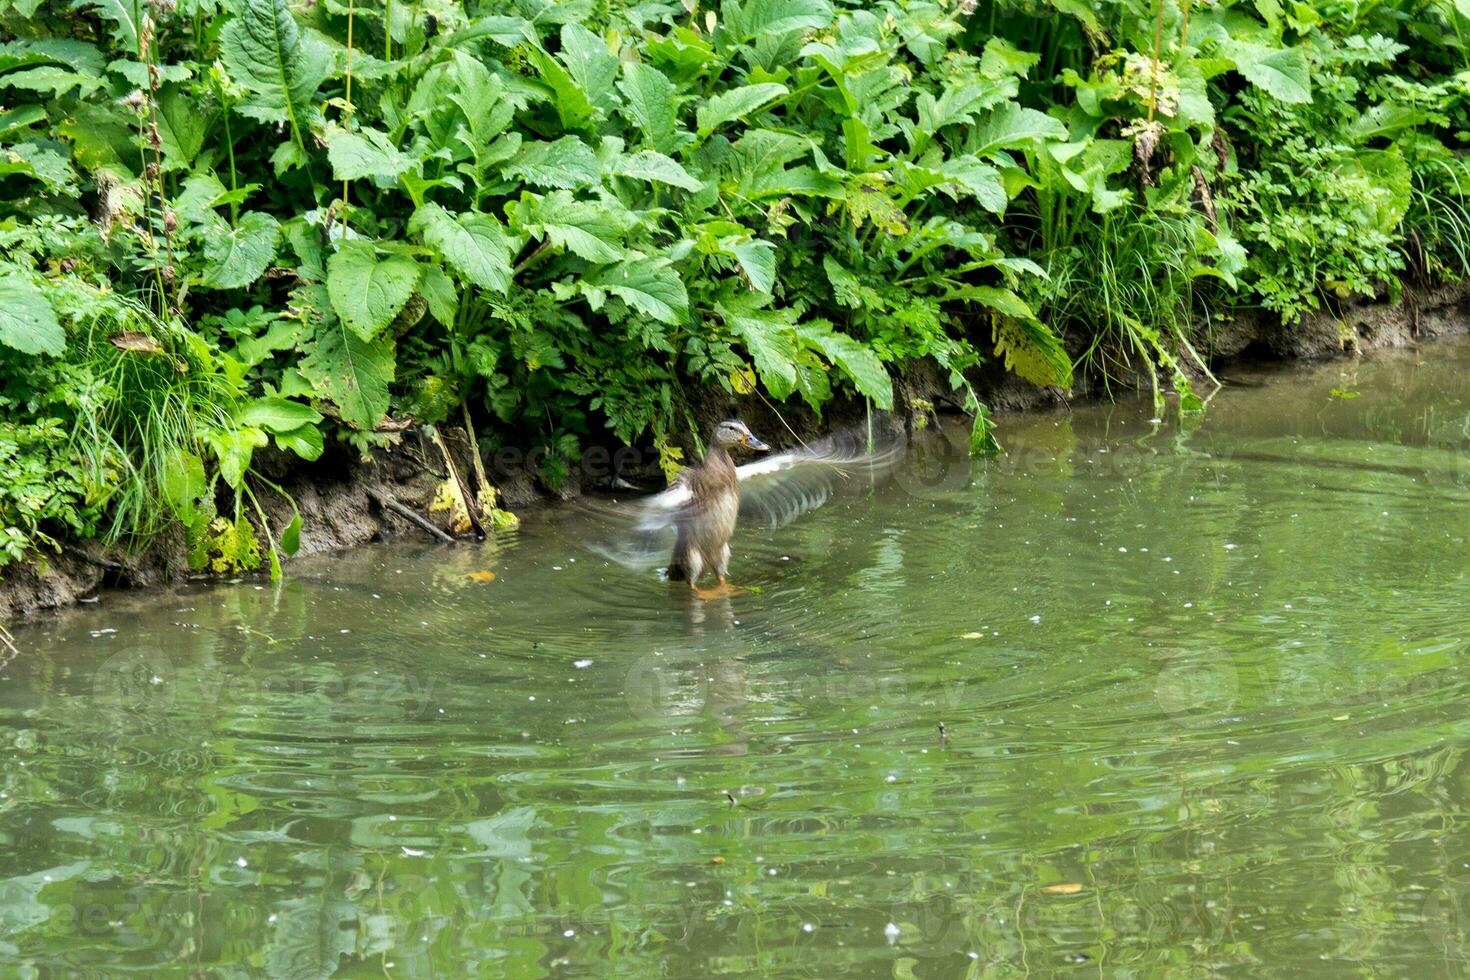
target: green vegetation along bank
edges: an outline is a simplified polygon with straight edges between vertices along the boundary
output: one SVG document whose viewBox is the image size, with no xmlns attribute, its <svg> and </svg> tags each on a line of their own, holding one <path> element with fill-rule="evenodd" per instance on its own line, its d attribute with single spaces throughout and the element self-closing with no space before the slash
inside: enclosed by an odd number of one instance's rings
<svg viewBox="0 0 1470 980">
<path fill-rule="evenodd" d="M 62 542 L 93 539 L 124 562 L 163 540 L 215 572 L 272 568 L 299 546 L 303 522 L 281 458 L 340 463 L 424 432 L 446 459 L 445 422 L 470 433 L 487 455 L 506 443 L 540 450 L 540 478 L 553 485 L 589 444 L 642 444 L 671 472 L 697 440 L 694 403 L 716 390 L 819 411 L 836 397 L 892 408 L 895 375 L 935 365 L 952 400 L 974 416 L 973 451 L 999 449 L 976 377 L 999 364 L 1030 384 L 1068 390 L 1075 376 L 1153 388 L 1162 409 L 1192 414 L 1226 310 L 1270 316 L 1287 335 L 1303 320 L 1336 322 L 1353 299 L 1460 280 L 1470 267 L 1470 171 L 1462 155 L 1470 120 L 1470 6 L 1462 0 L 985 2 L 729 0 L 718 6 L 673 3 L 404 0 L 0 0 L 0 574 L 56 555 Z M 438 502 L 462 521 L 511 522 L 470 456 Z"/>
</svg>

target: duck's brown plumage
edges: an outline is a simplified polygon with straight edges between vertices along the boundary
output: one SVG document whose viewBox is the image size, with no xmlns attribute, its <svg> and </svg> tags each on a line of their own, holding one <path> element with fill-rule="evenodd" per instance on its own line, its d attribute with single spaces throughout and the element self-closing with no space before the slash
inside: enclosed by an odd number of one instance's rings
<svg viewBox="0 0 1470 980">
<path fill-rule="evenodd" d="M 725 449 L 717 445 L 711 448 L 701 465 L 686 471 L 681 480 L 689 490 L 690 500 L 675 519 L 677 535 L 667 575 L 670 580 L 696 582 L 704 575 L 712 572 L 723 578 L 726 573 L 729 556 L 729 542 L 734 532 L 739 512 L 739 477 L 733 460 Z"/>
</svg>

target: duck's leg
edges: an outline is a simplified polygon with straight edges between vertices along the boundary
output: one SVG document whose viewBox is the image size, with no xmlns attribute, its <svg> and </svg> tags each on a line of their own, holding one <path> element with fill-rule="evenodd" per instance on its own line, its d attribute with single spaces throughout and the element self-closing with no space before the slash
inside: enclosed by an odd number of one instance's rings
<svg viewBox="0 0 1470 980">
<path fill-rule="evenodd" d="M 694 593 L 701 599 L 706 600 L 731 596 L 741 591 L 738 587 L 731 585 L 723 575 L 717 575 L 717 584 L 712 588 L 707 589 L 693 588 Z"/>
<path fill-rule="evenodd" d="M 727 579 L 727 571 L 730 554 L 730 550 L 727 542 L 723 547 L 715 569 L 717 584 L 712 590 L 695 590 L 704 599 L 729 596 L 742 591 L 737 587 L 730 584 Z"/>
</svg>

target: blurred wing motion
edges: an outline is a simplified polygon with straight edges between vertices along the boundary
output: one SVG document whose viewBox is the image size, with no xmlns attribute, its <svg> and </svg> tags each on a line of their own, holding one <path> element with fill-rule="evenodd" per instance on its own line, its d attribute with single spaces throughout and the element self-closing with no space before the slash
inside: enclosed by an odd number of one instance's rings
<svg viewBox="0 0 1470 980">
<path fill-rule="evenodd" d="M 897 464 L 903 453 L 903 441 L 899 433 L 875 429 L 870 440 L 866 427 L 856 427 L 830 435 L 817 442 L 761 458 L 737 467 L 740 480 L 740 522 L 742 526 L 780 527 L 823 504 L 841 487 L 870 485 L 888 474 Z"/>
<path fill-rule="evenodd" d="M 780 527 L 827 502 L 841 487 L 870 485 L 887 475 L 903 456 L 902 433 L 875 426 L 870 440 L 866 426 L 844 430 L 807 445 L 766 456 L 737 467 L 740 484 L 740 527 Z M 615 526 L 609 539 L 589 545 L 596 553 L 630 567 L 645 568 L 667 564 L 675 541 L 677 524 L 694 502 L 687 480 L 681 478 L 662 492 L 624 504 L 603 505 L 596 508 Z"/>
</svg>

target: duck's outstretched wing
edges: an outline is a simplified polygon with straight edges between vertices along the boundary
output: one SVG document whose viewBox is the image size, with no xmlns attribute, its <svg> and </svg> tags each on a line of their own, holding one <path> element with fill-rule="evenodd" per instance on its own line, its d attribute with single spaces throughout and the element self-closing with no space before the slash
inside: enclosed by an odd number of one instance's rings
<svg viewBox="0 0 1470 980">
<path fill-rule="evenodd" d="M 677 534 L 676 522 L 692 502 L 692 492 L 687 481 L 681 477 L 662 492 L 625 501 L 601 501 L 594 503 L 585 499 L 580 502 L 581 508 L 594 510 L 607 529 L 600 537 L 587 541 L 587 547 L 598 554 L 631 568 L 654 568 L 668 562 Z"/>
<path fill-rule="evenodd" d="M 860 426 L 835 433 L 813 443 L 765 457 L 737 467 L 741 496 L 740 521 L 743 526 L 779 527 L 820 506 L 845 487 L 859 487 L 875 483 L 888 475 L 902 457 L 904 445 L 900 434 L 887 428 Z"/>
</svg>

